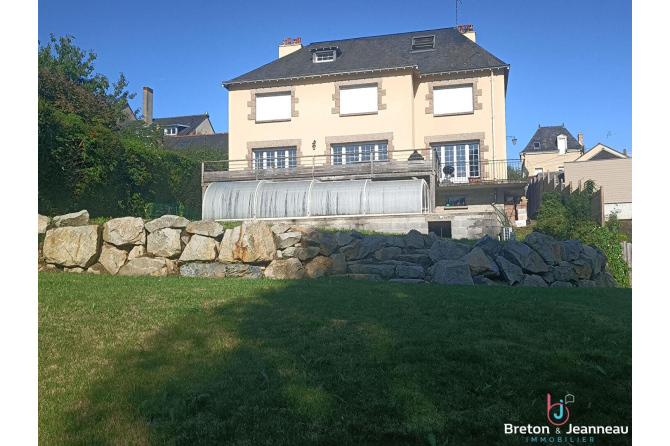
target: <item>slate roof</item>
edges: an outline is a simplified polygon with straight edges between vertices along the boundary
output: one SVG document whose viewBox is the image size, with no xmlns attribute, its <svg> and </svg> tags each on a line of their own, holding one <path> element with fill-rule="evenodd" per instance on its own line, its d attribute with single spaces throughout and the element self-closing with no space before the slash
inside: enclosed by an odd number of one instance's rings
<svg viewBox="0 0 670 446">
<path fill-rule="evenodd" d="M 504 67 L 509 70 L 509 65 L 497 58 L 454 28 L 437 29 L 359 38 L 312 43 L 290 54 L 221 84 L 227 88 L 232 84 L 308 77 L 375 70 L 414 67 L 418 70 L 420 75 Z M 331 62 L 313 63 L 311 51 L 330 47 L 338 47 L 337 59 Z M 435 35 L 435 50 L 412 52 L 412 37 Z"/>
<path fill-rule="evenodd" d="M 567 152 L 581 151 L 582 147 L 570 132 L 562 125 L 560 126 L 555 126 L 539 127 L 538 129 L 525 148 L 521 153 L 539 153 L 554 152 L 558 153 L 557 138 L 558 134 L 565 134 L 567 137 Z M 534 146 L 535 141 L 540 143 L 540 147 L 538 148 Z"/>
<path fill-rule="evenodd" d="M 176 125 L 180 126 L 178 131 L 177 136 L 189 135 L 203 122 L 209 118 L 209 114 L 204 114 L 200 115 L 182 116 L 177 117 L 157 118 L 153 119 L 152 125 L 158 125 L 164 128 Z"/>
<path fill-rule="evenodd" d="M 199 135 L 175 136 L 165 137 L 163 140 L 163 147 L 170 149 L 177 149 L 189 147 L 200 147 L 223 148 L 228 148 L 228 133 L 215 133 L 213 134 Z"/>
</svg>

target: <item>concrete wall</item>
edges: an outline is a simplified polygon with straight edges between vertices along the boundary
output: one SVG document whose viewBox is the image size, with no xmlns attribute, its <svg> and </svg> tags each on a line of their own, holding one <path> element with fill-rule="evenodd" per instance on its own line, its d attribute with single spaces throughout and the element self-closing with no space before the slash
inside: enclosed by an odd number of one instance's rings
<svg viewBox="0 0 670 446">
<path fill-rule="evenodd" d="M 609 204 L 605 204 L 604 209 L 606 219 L 614 211 L 617 215 L 618 219 L 628 220 L 632 220 L 632 203 L 613 203 Z"/>
<path fill-rule="evenodd" d="M 287 223 L 293 225 L 305 225 L 328 229 L 357 230 L 363 230 L 399 234 L 405 234 L 411 230 L 414 229 L 424 234 L 428 234 L 428 225 L 425 215 L 401 215 L 397 216 L 367 216 L 332 218 L 316 218 L 276 220 L 266 222 L 274 224 Z"/>
</svg>

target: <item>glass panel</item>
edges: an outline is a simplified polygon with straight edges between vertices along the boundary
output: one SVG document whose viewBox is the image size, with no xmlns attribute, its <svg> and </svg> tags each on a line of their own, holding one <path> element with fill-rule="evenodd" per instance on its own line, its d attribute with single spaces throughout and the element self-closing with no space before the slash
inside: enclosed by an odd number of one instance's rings
<svg viewBox="0 0 670 446">
<path fill-rule="evenodd" d="M 332 149 L 333 153 L 333 157 L 332 164 L 335 165 L 341 165 L 342 163 L 342 147 L 333 147 Z"/>
<path fill-rule="evenodd" d="M 276 155 L 277 159 L 277 167 L 280 168 L 285 168 L 286 166 L 285 161 L 285 157 L 286 151 L 282 150 L 278 151 L 277 151 Z"/>
<path fill-rule="evenodd" d="M 371 153 L 374 152 L 374 145 L 370 145 L 368 144 L 363 146 L 362 145 L 361 161 L 365 162 L 369 162 L 371 158 L 370 157 Z"/>
<path fill-rule="evenodd" d="M 297 149 L 291 149 L 287 152 L 289 152 L 289 166 L 290 168 L 297 167 Z"/>
<path fill-rule="evenodd" d="M 456 178 L 466 178 L 467 173 L 466 170 L 466 145 L 457 145 L 455 154 L 456 158 Z"/>
<path fill-rule="evenodd" d="M 388 159 L 388 147 L 387 143 L 381 143 L 380 145 L 379 143 L 377 148 L 378 154 L 377 159 L 383 161 L 389 160 Z"/>
<path fill-rule="evenodd" d="M 346 149 L 346 164 L 358 162 L 359 154 L 358 155 L 359 150 L 359 146 L 347 146 Z"/>
<path fill-rule="evenodd" d="M 469 145 L 469 177 L 476 177 L 476 178 L 480 177 L 479 158 L 479 143 L 474 143 Z"/>
</svg>

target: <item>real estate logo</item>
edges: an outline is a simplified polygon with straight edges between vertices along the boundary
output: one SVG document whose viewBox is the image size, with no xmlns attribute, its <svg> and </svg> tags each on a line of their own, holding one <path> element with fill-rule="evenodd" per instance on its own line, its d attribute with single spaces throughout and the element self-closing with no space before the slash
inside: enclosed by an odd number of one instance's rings
<svg viewBox="0 0 670 446">
<path fill-rule="evenodd" d="M 574 396 L 568 393 L 564 398 L 559 400 L 559 402 L 552 404 L 551 401 L 551 395 L 547 393 L 547 418 L 553 425 L 558 426 L 562 426 L 568 421 L 570 414 L 568 409 L 567 404 L 571 403 L 575 401 Z"/>
</svg>

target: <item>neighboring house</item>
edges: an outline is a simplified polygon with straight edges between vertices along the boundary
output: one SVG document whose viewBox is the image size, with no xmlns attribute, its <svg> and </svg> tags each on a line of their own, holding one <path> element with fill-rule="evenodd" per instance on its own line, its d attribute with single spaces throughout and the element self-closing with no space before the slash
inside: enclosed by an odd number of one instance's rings
<svg viewBox="0 0 670 446">
<path fill-rule="evenodd" d="M 165 136 L 205 135 L 215 133 L 207 112 L 205 114 L 162 118 L 153 118 L 153 90 L 148 87 L 143 87 L 143 119 L 147 125 L 155 125 L 163 128 Z"/>
<path fill-rule="evenodd" d="M 544 127 L 540 126 L 525 148 L 520 154 L 523 171 L 526 176 L 531 177 L 541 173 L 552 172 L 560 172 L 564 170 L 565 163 L 574 161 L 584 153 L 583 138 L 583 134 L 579 133 L 578 140 L 562 125 L 560 126 L 548 126 Z"/>
<path fill-rule="evenodd" d="M 597 187 L 603 188 L 604 214 L 608 217 L 612 212 L 616 212 L 619 219 L 626 220 L 632 220 L 632 158 L 628 157 L 625 152 L 621 153 L 598 142 L 597 145 L 572 162 L 565 163 L 564 180 L 566 184 L 572 183 L 575 188 L 580 181 L 583 183 L 588 180 L 593 180 Z"/>
<path fill-rule="evenodd" d="M 370 179 L 374 182 L 423 178 L 428 188 L 426 214 L 446 213 L 445 204 L 482 205 L 490 212 L 492 202 L 502 203 L 507 190 L 522 196 L 520 175 L 509 185 L 509 168 L 520 170 L 520 162 L 507 162 L 505 105 L 509 65 L 487 51 L 475 42 L 475 33 L 471 26 L 466 26 L 312 43 L 303 47 L 301 39 L 285 39 L 280 47 L 278 59 L 223 83 L 229 92 L 230 171 L 202 178 L 205 185 L 213 182 L 258 179 L 292 180 L 310 178 L 319 180 Z M 287 169 L 281 176 L 274 172 L 263 173 L 269 169 Z"/>
</svg>

